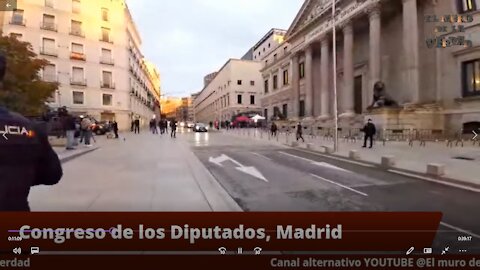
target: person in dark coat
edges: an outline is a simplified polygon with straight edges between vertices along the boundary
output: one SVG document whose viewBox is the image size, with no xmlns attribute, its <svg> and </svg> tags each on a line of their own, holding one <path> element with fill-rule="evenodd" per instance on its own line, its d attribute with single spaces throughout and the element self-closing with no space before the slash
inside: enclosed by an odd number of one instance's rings
<svg viewBox="0 0 480 270">
<path fill-rule="evenodd" d="M 277 136 L 277 132 L 278 128 L 275 122 L 272 122 L 271 129 L 271 136 L 275 137 Z"/>
<path fill-rule="evenodd" d="M 135 119 L 134 124 L 134 130 L 135 134 L 139 134 L 140 132 L 140 121 L 139 119 Z"/>
<path fill-rule="evenodd" d="M 171 136 L 172 138 L 176 138 L 176 134 L 177 124 L 176 120 L 172 120 L 171 123 Z"/>
<path fill-rule="evenodd" d="M 365 134 L 364 139 L 363 149 L 367 147 L 367 141 L 369 138 L 370 142 L 370 147 L 368 148 L 372 148 L 373 146 L 373 137 L 376 133 L 376 128 L 371 119 L 370 120 L 369 118 L 367 123 L 362 130 Z"/>
<path fill-rule="evenodd" d="M 296 140 L 299 141 L 297 140 L 302 139 L 303 142 L 305 142 L 304 138 L 303 137 L 303 128 L 300 122 L 299 122 L 297 126 L 296 135 Z"/>
<path fill-rule="evenodd" d="M 135 120 L 132 120 L 131 123 L 131 132 L 134 132 L 135 122 Z"/>
<path fill-rule="evenodd" d="M 118 127 L 118 123 L 114 120 L 112 124 L 112 128 L 114 132 L 116 140 L 117 139 L 119 138 L 118 131 L 119 130 Z"/>
<path fill-rule="evenodd" d="M 67 142 L 66 147 L 67 150 L 74 150 L 76 126 L 75 118 L 70 114 L 69 115 L 68 111 L 64 117 L 64 128 L 66 131 Z"/>
<path fill-rule="evenodd" d="M 59 158 L 49 143 L 46 130 L 29 120 L 19 114 L 10 111 L 0 106 L 0 211 L 30 211 L 28 200 L 29 193 L 32 186 L 41 185 L 54 185 L 58 183 L 63 176 L 63 172 Z M 3 88 L 3 79 L 6 72 L 7 58 L 0 52 L 0 92 Z"/>
</svg>

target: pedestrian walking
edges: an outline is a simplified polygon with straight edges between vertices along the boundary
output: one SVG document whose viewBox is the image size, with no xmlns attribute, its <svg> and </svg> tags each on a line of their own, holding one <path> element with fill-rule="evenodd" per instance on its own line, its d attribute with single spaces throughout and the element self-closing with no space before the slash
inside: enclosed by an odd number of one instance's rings
<svg viewBox="0 0 480 270">
<path fill-rule="evenodd" d="M 67 112 L 65 116 L 64 124 L 65 126 L 64 127 L 66 131 L 67 142 L 66 147 L 67 150 L 74 150 L 75 141 L 75 137 L 76 127 L 75 119 L 72 115 Z"/>
<path fill-rule="evenodd" d="M 140 132 L 140 121 L 138 118 L 134 120 L 134 132 L 135 134 L 139 134 Z"/>
<path fill-rule="evenodd" d="M 114 121 L 113 119 L 112 128 L 114 132 L 115 138 L 116 139 L 120 138 L 119 137 L 118 132 L 119 128 L 118 130 L 118 124 L 115 119 Z"/>
<path fill-rule="evenodd" d="M 153 133 L 151 134 L 156 134 L 157 129 L 156 125 L 157 127 L 155 119 L 151 119 L 149 124 L 151 132 Z"/>
<path fill-rule="evenodd" d="M 163 123 L 163 119 L 160 119 L 158 123 L 158 127 L 160 130 L 160 135 L 163 135 L 164 133 Z"/>
<path fill-rule="evenodd" d="M 92 136 L 92 132 L 91 127 L 92 123 L 90 119 L 88 117 L 84 117 L 82 120 L 81 125 L 82 132 L 83 134 L 83 138 L 85 141 L 85 145 L 88 147 L 92 146 L 91 145 L 90 140 Z"/>
<path fill-rule="evenodd" d="M 171 136 L 172 138 L 176 138 L 176 133 L 177 125 L 176 120 L 172 120 L 171 123 L 170 128 L 171 126 L 172 131 L 171 129 Z"/>
<path fill-rule="evenodd" d="M 297 142 L 299 139 L 303 139 L 302 140 L 304 143 L 305 141 L 303 137 L 303 128 L 300 122 L 297 124 L 296 137 Z"/>
<path fill-rule="evenodd" d="M 366 148 L 367 146 L 367 140 L 371 141 L 370 142 L 370 144 L 369 148 L 372 148 L 373 146 L 373 137 L 376 133 L 376 128 L 374 124 L 372 123 L 372 119 L 368 119 L 368 120 L 363 129 L 361 130 L 365 133 L 364 140 L 363 148 Z"/>
<path fill-rule="evenodd" d="M 271 129 L 271 135 L 272 137 L 276 137 L 277 136 L 277 132 L 278 128 L 275 122 L 272 122 Z"/>
</svg>

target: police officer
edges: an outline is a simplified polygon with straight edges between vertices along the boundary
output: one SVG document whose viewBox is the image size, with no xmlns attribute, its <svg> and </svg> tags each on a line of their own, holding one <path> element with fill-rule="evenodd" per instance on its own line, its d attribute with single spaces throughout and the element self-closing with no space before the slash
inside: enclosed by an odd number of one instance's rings
<svg viewBox="0 0 480 270">
<path fill-rule="evenodd" d="M 29 211 L 28 194 L 29 196 L 30 187 L 38 185 L 54 185 L 59 182 L 63 174 L 60 161 L 57 155 L 49 144 L 47 134 L 36 126 L 33 122 L 18 114 L 11 112 L 0 106 L 0 211 Z M 0 53 L 0 81 L 2 82 L 6 71 L 6 57 Z M 4 87 L 2 84 L 0 90 Z"/>
</svg>

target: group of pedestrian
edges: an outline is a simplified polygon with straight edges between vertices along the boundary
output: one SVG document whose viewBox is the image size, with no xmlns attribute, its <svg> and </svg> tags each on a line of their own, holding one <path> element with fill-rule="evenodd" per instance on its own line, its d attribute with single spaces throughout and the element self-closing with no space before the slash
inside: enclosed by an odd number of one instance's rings
<svg viewBox="0 0 480 270">
<path fill-rule="evenodd" d="M 91 140 L 95 141 L 92 130 L 93 121 L 89 116 L 84 116 L 76 117 L 67 111 L 66 108 L 60 108 L 59 111 L 59 117 L 62 124 L 63 132 L 64 130 L 67 139 L 66 146 L 66 150 L 75 150 L 75 147 L 82 143 L 83 143 L 88 147 L 92 147 Z M 116 133 L 115 133 L 118 139 L 118 127 L 115 121 L 114 120 L 113 125 L 115 131 L 115 126 L 117 131 Z"/>
<path fill-rule="evenodd" d="M 133 133 L 138 134 L 140 133 L 140 120 L 138 118 L 131 120 L 131 132 L 135 132 Z"/>
</svg>

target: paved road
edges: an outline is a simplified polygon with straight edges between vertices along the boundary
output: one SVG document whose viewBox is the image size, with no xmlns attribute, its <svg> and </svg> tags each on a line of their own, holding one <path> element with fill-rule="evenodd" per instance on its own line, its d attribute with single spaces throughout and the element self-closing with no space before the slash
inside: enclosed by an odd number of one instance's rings
<svg viewBox="0 0 480 270">
<path fill-rule="evenodd" d="M 448 245 L 453 251 L 465 248 L 470 249 L 477 248 L 476 252 L 480 254 L 480 194 L 395 174 L 374 168 L 332 159 L 318 154 L 297 150 L 250 139 L 222 133 L 211 133 L 209 134 L 190 134 L 187 138 L 194 153 L 235 200 L 246 211 L 440 211 L 444 214 L 434 248 L 440 249 Z M 471 244 L 457 243 L 457 237 L 465 234 L 462 230 L 472 232 L 475 236 Z M 257 169 L 247 168 L 247 174 L 236 167 L 252 167 Z"/>
</svg>

